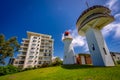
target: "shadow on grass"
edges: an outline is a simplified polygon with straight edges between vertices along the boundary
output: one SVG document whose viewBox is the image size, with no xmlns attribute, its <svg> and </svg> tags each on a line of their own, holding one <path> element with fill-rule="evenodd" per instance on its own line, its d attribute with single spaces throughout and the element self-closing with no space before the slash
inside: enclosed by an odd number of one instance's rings
<svg viewBox="0 0 120 80">
<path fill-rule="evenodd" d="M 63 65 L 60 67 L 67 69 L 80 69 L 93 68 L 106 68 L 102 66 L 98 66 L 88 65 L 79 65 L 75 64 L 73 65 Z"/>
</svg>

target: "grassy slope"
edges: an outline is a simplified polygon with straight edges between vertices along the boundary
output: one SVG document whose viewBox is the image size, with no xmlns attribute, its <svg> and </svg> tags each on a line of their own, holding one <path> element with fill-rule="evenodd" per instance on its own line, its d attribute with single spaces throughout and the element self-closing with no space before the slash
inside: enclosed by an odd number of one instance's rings
<svg viewBox="0 0 120 80">
<path fill-rule="evenodd" d="M 60 67 L 62 66 L 53 67 L 43 68 L 32 70 L 22 72 L 14 74 L 4 76 L 0 76 L 0 80 L 120 80 L 120 66 L 112 67 L 99 67 L 85 66 L 73 65 L 71 66 L 64 66 Z"/>
</svg>

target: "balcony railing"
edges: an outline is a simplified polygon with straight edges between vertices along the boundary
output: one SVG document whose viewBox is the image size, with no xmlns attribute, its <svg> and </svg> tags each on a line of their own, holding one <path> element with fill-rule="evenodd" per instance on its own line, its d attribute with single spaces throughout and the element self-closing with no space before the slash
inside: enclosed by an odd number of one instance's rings
<svg viewBox="0 0 120 80">
<path fill-rule="evenodd" d="M 95 13 L 89 16 L 85 19 L 83 20 L 78 30 L 80 30 L 84 25 L 90 21 L 99 17 L 105 17 L 109 16 L 109 15 L 101 13 Z"/>
</svg>

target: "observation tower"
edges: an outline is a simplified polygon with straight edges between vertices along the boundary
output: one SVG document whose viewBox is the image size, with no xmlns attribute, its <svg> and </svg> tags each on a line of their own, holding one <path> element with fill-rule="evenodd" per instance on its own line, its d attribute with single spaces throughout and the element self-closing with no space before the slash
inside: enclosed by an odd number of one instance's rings
<svg viewBox="0 0 120 80">
<path fill-rule="evenodd" d="M 78 30 L 78 34 L 82 36 L 86 36 L 87 41 L 90 53 L 92 58 L 92 62 L 94 66 L 114 66 L 114 63 L 109 51 L 104 39 L 103 38 L 102 34 L 100 30 L 105 26 L 114 21 L 114 17 L 110 15 L 111 10 L 106 7 L 100 5 L 96 5 L 91 7 L 90 7 L 83 12 L 78 19 L 76 23 L 77 28 Z"/>
<path fill-rule="evenodd" d="M 71 43 L 73 39 L 72 36 L 71 36 L 69 31 L 66 31 L 64 34 L 63 43 L 64 41 L 64 53 L 63 64 L 75 64 L 76 62 L 76 60 L 74 51 L 73 47 Z"/>
</svg>

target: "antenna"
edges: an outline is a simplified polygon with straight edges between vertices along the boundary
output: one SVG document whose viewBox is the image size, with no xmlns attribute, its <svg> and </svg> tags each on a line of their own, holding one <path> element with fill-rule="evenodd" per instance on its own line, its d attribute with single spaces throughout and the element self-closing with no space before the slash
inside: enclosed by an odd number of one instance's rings
<svg viewBox="0 0 120 80">
<path fill-rule="evenodd" d="M 86 4 L 89 9 L 89 5 L 87 1 L 86 0 Z"/>
</svg>

